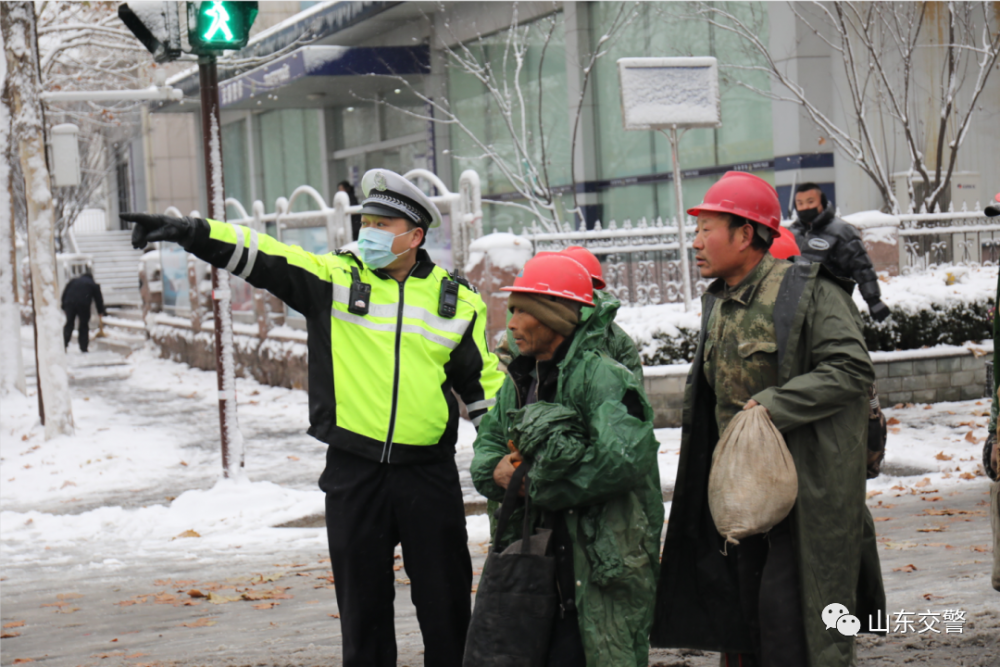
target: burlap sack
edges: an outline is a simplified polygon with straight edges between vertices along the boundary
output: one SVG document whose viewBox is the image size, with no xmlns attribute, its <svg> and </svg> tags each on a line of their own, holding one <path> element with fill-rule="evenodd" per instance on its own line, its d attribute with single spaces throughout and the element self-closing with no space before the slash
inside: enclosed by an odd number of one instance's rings
<svg viewBox="0 0 1000 667">
<path fill-rule="evenodd" d="M 739 540 L 751 535 L 765 533 L 788 515 L 797 497 L 797 476 L 794 463 L 782 436 L 772 422 L 763 406 L 758 406 L 735 415 L 723 434 L 714 452 L 708 490 L 709 508 L 718 531 L 728 543 L 739 544 Z"/>
</svg>

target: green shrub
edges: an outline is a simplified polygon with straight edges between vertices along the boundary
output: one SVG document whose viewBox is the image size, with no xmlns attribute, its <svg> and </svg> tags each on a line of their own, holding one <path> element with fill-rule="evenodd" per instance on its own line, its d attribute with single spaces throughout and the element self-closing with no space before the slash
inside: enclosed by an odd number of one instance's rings
<svg viewBox="0 0 1000 667">
<path fill-rule="evenodd" d="M 989 312 L 993 305 L 989 300 L 980 302 L 962 303 L 946 307 L 933 304 L 915 313 L 894 311 L 888 319 L 880 323 L 873 321 L 867 312 L 862 313 L 864 336 L 870 351 L 885 351 L 918 349 L 942 344 L 951 345 L 961 345 L 969 341 L 979 341 L 992 338 L 992 319 Z"/>
</svg>

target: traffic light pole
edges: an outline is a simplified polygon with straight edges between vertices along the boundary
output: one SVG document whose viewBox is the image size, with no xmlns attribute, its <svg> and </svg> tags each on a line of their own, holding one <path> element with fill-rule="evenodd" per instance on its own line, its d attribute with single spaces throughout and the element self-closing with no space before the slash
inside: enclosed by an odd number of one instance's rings
<svg viewBox="0 0 1000 667">
<path fill-rule="evenodd" d="M 211 272 L 214 331 L 223 473 L 226 478 L 242 477 L 244 462 L 244 446 L 237 419 L 234 352 L 229 273 L 213 267 Z M 202 130 L 209 218 L 220 221 L 225 221 L 225 204 L 217 64 L 215 55 L 199 56 L 199 72 Z"/>
</svg>

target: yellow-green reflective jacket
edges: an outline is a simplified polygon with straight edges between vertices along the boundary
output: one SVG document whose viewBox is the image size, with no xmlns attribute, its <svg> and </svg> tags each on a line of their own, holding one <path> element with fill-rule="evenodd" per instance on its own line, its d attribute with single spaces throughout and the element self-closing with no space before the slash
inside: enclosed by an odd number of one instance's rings
<svg viewBox="0 0 1000 667">
<path fill-rule="evenodd" d="M 333 447 L 376 461 L 402 464 L 434 461 L 453 456 L 458 429 L 459 409 L 452 388 L 462 397 L 476 426 L 493 404 L 504 377 L 486 342 L 486 307 L 479 295 L 465 285 L 459 285 L 457 313 L 451 319 L 438 315 L 441 282 L 449 278 L 448 272 L 433 263 L 425 251 L 419 249 L 416 263 L 407 279 L 400 283 L 383 271 L 369 269 L 351 253 L 317 255 L 241 226 L 210 220 L 197 220 L 194 237 L 186 249 L 207 262 L 236 274 L 255 287 L 266 289 L 306 317 L 308 336 L 310 434 Z M 354 271 L 371 289 L 368 313 L 362 316 L 348 311 Z"/>
</svg>

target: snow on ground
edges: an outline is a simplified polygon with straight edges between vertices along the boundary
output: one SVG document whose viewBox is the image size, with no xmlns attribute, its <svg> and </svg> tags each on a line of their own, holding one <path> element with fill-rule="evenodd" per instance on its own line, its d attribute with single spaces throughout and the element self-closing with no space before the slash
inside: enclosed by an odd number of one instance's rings
<svg viewBox="0 0 1000 667">
<path fill-rule="evenodd" d="M 150 350 L 139 350 L 125 360 L 111 353 L 93 352 L 85 357 L 71 348 L 72 388 L 76 434 L 45 441 L 34 396 L 7 395 L 0 404 L 0 551 L 5 566 L 88 562 L 87 567 L 116 569 L 134 560 L 173 555 L 179 558 L 224 562 L 238 548 L 242 554 L 276 554 L 297 546 L 319 552 L 326 551 L 326 536 L 323 528 L 273 528 L 282 523 L 323 512 L 323 495 L 315 485 L 325 461 L 325 445 L 307 436 L 307 397 L 304 391 L 275 388 L 240 378 L 237 384 L 240 424 L 247 442 L 246 481 L 221 480 L 215 374 L 157 358 Z M 980 457 L 988 423 L 989 399 L 886 409 L 891 424 L 885 474 L 868 482 L 869 494 L 919 493 L 958 487 L 982 475 Z M 665 491 L 673 488 L 679 456 L 681 429 L 658 429 L 660 477 Z M 475 429 L 465 421 L 460 428 L 457 457 L 467 501 L 483 500 L 469 485 L 468 471 Z M 468 517 L 469 543 L 480 544 L 488 540 L 488 517 L 480 515 Z M 31 333 L 24 333 L 25 352 L 30 354 Z"/>
<path fill-rule="evenodd" d="M 984 442 L 987 436 L 991 399 L 909 405 L 884 409 L 890 428 L 882 474 L 867 483 L 869 495 L 905 493 L 924 493 L 931 489 L 952 490 L 984 477 L 981 461 Z M 676 477 L 680 450 L 681 428 L 656 429 L 655 434 L 660 444 L 659 461 L 661 480 L 664 489 L 672 488 Z"/>
<path fill-rule="evenodd" d="M 962 303 L 970 303 L 995 300 L 1000 266 L 946 266 L 936 269 L 888 278 L 881 277 L 879 284 L 883 300 L 890 309 L 913 313 L 935 306 L 945 307 Z M 867 306 L 859 292 L 855 289 L 854 300 L 860 310 L 866 310 Z"/>
<path fill-rule="evenodd" d="M 308 436 L 308 402 L 306 392 L 262 385 L 252 380 L 237 379 L 240 427 L 246 441 L 246 481 L 221 479 L 215 374 L 158 358 L 149 348 L 135 352 L 126 360 L 113 353 L 93 349 L 88 355 L 80 354 L 73 343 L 69 349 L 76 434 L 45 441 L 33 386 L 28 397 L 15 393 L 0 401 L 0 556 L 6 566 L 87 562 L 89 567 L 118 569 L 133 561 L 159 555 L 214 561 L 239 553 L 277 554 L 291 547 L 325 552 L 327 538 L 323 528 L 274 528 L 283 523 L 324 513 L 324 497 L 316 484 L 325 462 L 326 445 Z M 482 500 L 467 481 L 475 430 L 469 422 L 460 424 L 458 454 L 467 500 Z M 489 523 L 484 515 L 468 517 L 469 542 L 479 544 L 489 539 Z M 23 333 L 26 367 L 32 368 L 30 329 Z"/>
</svg>

